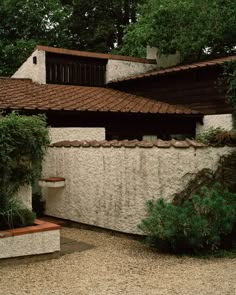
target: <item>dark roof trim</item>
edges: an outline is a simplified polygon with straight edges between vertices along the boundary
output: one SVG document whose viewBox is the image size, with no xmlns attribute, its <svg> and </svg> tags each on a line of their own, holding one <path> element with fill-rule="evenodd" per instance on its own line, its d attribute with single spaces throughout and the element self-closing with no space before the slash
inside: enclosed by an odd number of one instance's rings
<svg viewBox="0 0 236 295">
<path fill-rule="evenodd" d="M 132 57 L 126 56 L 117 55 L 100 53 L 82 51 L 72 50 L 62 48 L 58 48 L 45 46 L 37 45 L 35 49 L 36 50 L 37 50 L 58 54 L 71 55 L 75 56 L 86 57 L 102 59 L 106 59 L 117 60 L 127 61 L 139 63 L 154 64 L 156 64 L 156 60 L 151 60 L 143 58 Z"/>
</svg>

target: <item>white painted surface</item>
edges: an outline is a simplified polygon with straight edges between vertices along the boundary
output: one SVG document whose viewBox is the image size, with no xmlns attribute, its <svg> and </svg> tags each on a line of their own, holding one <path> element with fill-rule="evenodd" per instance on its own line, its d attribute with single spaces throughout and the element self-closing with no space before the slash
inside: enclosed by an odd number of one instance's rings
<svg viewBox="0 0 236 295">
<path fill-rule="evenodd" d="M 42 189 L 43 196 L 46 201 L 46 214 L 57 217 L 83 223 L 128 233 L 138 233 L 137 226 L 146 213 L 145 208 L 145 201 L 152 199 L 157 199 L 162 197 L 167 200 L 171 200 L 173 194 L 180 191 L 187 182 L 189 178 L 187 173 L 195 173 L 204 168 L 215 169 L 219 156 L 227 153 L 233 150 L 233 147 L 213 148 L 213 147 L 197 149 L 192 148 L 182 149 L 173 147 L 164 149 L 158 148 L 124 148 L 107 148 L 103 147 L 97 148 L 81 148 L 49 148 L 48 154 L 43 169 L 43 177 L 57 176 L 66 178 L 66 187 L 58 189 Z"/>
<path fill-rule="evenodd" d="M 21 187 L 19 191 L 17 192 L 16 196 L 17 200 L 18 200 L 23 203 L 24 206 L 29 209 L 32 210 L 32 187 L 30 185 L 26 185 L 26 186 Z"/>
<path fill-rule="evenodd" d="M 145 141 L 157 141 L 158 137 L 157 135 L 144 135 L 142 139 Z"/>
<path fill-rule="evenodd" d="M 3 238 L 0 238 L 0 258 L 8 258 L 24 256 L 51 253 L 55 252 L 60 251 L 60 230 L 52 230 L 50 231 L 46 231 L 15 236 Z"/>
<path fill-rule="evenodd" d="M 162 54 L 157 56 L 157 66 L 159 69 L 171 67 L 177 65 L 181 62 L 181 57 L 179 52 L 178 52 L 175 54 L 164 55 Z"/>
<path fill-rule="evenodd" d="M 156 47 L 152 47 L 148 45 L 146 49 L 146 59 L 157 59 L 157 49 Z"/>
<path fill-rule="evenodd" d="M 38 182 L 38 183 L 40 187 L 53 188 L 61 188 L 65 186 L 65 181 L 58 181 L 54 182 L 42 181 L 42 180 Z"/>
<path fill-rule="evenodd" d="M 208 130 L 208 129 L 212 127 L 215 128 L 219 127 L 223 128 L 227 130 L 231 130 L 233 127 L 233 123 L 232 114 L 221 114 L 219 115 L 205 115 L 203 119 L 203 125 L 199 123 L 197 123 L 196 132 L 198 134 Z"/>
<path fill-rule="evenodd" d="M 46 63 L 45 52 L 37 49 L 31 55 L 13 75 L 12 78 L 25 78 L 32 79 L 32 81 L 37 83 L 44 84 L 46 83 Z M 37 64 L 33 64 L 33 57 L 37 57 Z"/>
<path fill-rule="evenodd" d="M 101 140 L 105 140 L 105 128 L 49 128 L 49 134 L 51 142 L 52 143 L 67 140 L 71 141 L 76 140 L 96 140 L 100 141 Z"/>
<path fill-rule="evenodd" d="M 138 74 L 142 74 L 152 70 L 158 69 L 156 64 L 152 64 L 133 62 L 129 61 L 113 60 L 108 60 L 107 66 L 106 79 L 106 83 L 117 80 L 133 76 Z"/>
</svg>

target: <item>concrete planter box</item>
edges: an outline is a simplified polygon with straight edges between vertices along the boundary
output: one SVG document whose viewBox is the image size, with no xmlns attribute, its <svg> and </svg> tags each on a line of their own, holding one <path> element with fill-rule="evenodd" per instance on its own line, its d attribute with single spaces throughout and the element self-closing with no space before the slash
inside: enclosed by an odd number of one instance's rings
<svg viewBox="0 0 236 295">
<path fill-rule="evenodd" d="M 0 232 L 0 259 L 34 255 L 52 253 L 60 251 L 60 226 L 58 225 L 35 219 L 35 225 L 26 227 L 6 230 Z"/>
</svg>

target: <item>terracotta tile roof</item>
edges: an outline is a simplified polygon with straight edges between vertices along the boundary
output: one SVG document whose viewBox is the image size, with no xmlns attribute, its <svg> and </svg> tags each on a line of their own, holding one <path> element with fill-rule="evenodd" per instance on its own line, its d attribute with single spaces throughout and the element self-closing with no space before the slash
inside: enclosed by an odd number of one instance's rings
<svg viewBox="0 0 236 295">
<path fill-rule="evenodd" d="M 172 148 L 170 147 L 179 148 L 188 148 L 192 147 L 197 148 L 203 148 L 208 146 L 204 144 L 196 141 L 187 139 L 183 141 L 172 140 L 168 141 L 164 141 L 160 139 L 158 140 L 153 142 L 149 141 L 127 140 L 123 140 L 119 141 L 115 140 L 109 141 L 103 140 L 105 141 L 76 141 L 78 140 L 72 141 L 62 141 L 51 144 L 50 147 L 54 147 L 58 148 L 65 147 L 65 148 L 78 147 L 88 148 L 91 147 L 95 148 L 104 147 L 104 148 L 111 147 L 119 148 L 123 147 L 128 148 L 156 148 L 154 147 L 161 148 Z"/>
<path fill-rule="evenodd" d="M 28 110 L 66 110 L 100 112 L 148 113 L 157 114 L 176 114 L 197 115 L 201 116 L 202 115 L 198 112 L 182 106 L 177 106 L 126 93 L 107 88 L 97 87 L 72 86 L 49 84 L 37 84 L 28 79 L 0 78 L 0 110 L 6 109 L 19 110 L 23 109 Z"/>
<path fill-rule="evenodd" d="M 133 80 L 151 77 L 161 75 L 177 72 L 178 72 L 195 69 L 199 68 L 208 67 L 214 66 L 222 64 L 227 61 L 235 60 L 236 59 L 236 55 L 232 56 L 230 56 L 222 58 L 194 63 L 186 65 L 182 65 L 164 69 L 152 71 L 147 73 L 136 75 L 121 79 L 111 81 L 109 84 L 125 81 Z"/>
<path fill-rule="evenodd" d="M 38 45 L 35 49 L 36 51 L 36 49 L 47 52 L 59 54 L 70 55 L 84 57 L 96 58 L 101 59 L 121 60 L 141 63 L 156 64 L 156 59 L 150 59 L 134 57 L 118 55 L 99 53 L 91 52 L 74 50 L 70 50 L 68 49 L 51 47 Z"/>
</svg>

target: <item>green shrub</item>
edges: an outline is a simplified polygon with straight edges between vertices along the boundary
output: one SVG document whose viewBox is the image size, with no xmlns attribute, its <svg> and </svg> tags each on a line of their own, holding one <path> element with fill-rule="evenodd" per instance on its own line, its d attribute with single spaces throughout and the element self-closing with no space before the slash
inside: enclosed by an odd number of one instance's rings
<svg viewBox="0 0 236 295">
<path fill-rule="evenodd" d="M 184 201 L 189 199 L 193 195 L 198 194 L 203 186 L 212 187 L 216 182 L 221 184 L 222 187 L 232 193 L 236 193 L 236 151 L 231 152 L 231 153 L 221 156 L 214 171 L 210 169 L 205 168 L 196 173 L 192 174 L 187 174 L 190 179 L 185 188 L 181 191 L 174 194 L 172 203 L 176 205 L 181 205 Z"/>
<path fill-rule="evenodd" d="M 17 226 L 24 226 L 29 224 L 33 219 L 33 215 L 31 211 L 22 207 L 19 203 L 15 201 L 15 195 L 21 186 L 32 183 L 40 174 L 42 161 L 49 143 L 49 138 L 48 131 L 46 127 L 46 120 L 44 116 L 21 116 L 15 113 L 12 113 L 0 118 L 0 201 L 0 226 L 4 227 Z"/>
<path fill-rule="evenodd" d="M 211 189 L 203 187 L 198 195 L 192 195 L 190 199 L 183 201 L 182 205 L 177 205 L 167 202 L 162 199 L 147 202 L 147 208 L 148 214 L 147 218 L 143 220 L 139 227 L 147 236 L 147 241 L 153 246 L 163 251 L 178 253 L 189 253 L 212 252 L 224 246 L 224 241 L 231 237 L 230 244 L 233 244 L 232 236 L 236 220 L 236 195 L 225 190 L 219 184 L 215 184 Z M 228 241 L 228 246 L 230 246 Z"/>
<path fill-rule="evenodd" d="M 0 230 L 3 230 L 7 228 L 14 228 L 32 225 L 36 217 L 35 213 L 26 208 L 19 202 L 15 199 L 13 198 L 9 198 L 8 203 L 6 207 L 0 210 Z"/>
<path fill-rule="evenodd" d="M 207 130 L 196 136 L 196 140 L 206 144 L 209 144 L 217 146 L 228 144 L 236 144 L 236 134 L 235 130 L 229 130 L 231 131 L 226 130 L 223 128 L 219 127 L 215 128 L 212 127 Z"/>
<path fill-rule="evenodd" d="M 223 64 L 224 69 L 223 78 L 227 91 L 227 99 L 228 103 L 230 103 L 233 109 L 233 114 L 232 112 L 233 118 L 233 125 L 235 129 L 236 127 L 236 61 L 234 60 L 230 60 L 232 61 L 228 61 Z"/>
</svg>

